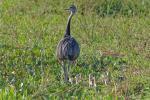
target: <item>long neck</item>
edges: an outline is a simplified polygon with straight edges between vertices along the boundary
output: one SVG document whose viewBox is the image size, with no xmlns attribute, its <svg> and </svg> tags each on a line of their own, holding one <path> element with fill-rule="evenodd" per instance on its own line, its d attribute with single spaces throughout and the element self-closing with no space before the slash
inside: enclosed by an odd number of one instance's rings
<svg viewBox="0 0 150 100">
<path fill-rule="evenodd" d="M 68 20 L 66 30 L 64 37 L 70 36 L 70 27 L 71 19 L 73 15 L 72 12 L 68 18 Z"/>
</svg>

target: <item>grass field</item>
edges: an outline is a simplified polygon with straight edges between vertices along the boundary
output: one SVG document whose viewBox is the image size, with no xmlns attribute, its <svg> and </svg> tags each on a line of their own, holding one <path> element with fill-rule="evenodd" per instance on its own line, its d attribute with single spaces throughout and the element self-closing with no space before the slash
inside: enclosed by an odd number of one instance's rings
<svg viewBox="0 0 150 100">
<path fill-rule="evenodd" d="M 1 0 L 0 3 L 0 100 L 17 100 L 24 99 L 28 100 L 33 99 L 52 100 L 54 99 L 85 100 L 150 100 L 150 12 L 150 0 L 100 0 L 83 0 L 81 1 L 77 0 L 72 2 L 68 0 L 53 0 Z M 59 41 L 63 36 L 65 31 L 68 14 L 64 9 L 68 7 L 73 3 L 76 4 L 78 8 L 77 14 L 72 18 L 71 31 L 72 34 L 80 44 L 81 52 L 76 66 L 72 66 L 71 72 L 73 76 L 79 73 L 82 74 L 83 81 L 76 85 L 66 84 L 61 81 L 61 67 L 56 58 L 55 53 L 56 47 Z M 88 76 L 90 73 L 94 74 L 96 78 L 96 88 L 89 88 L 88 83 Z M 104 79 L 107 79 L 107 86 L 104 82 Z M 109 76 L 105 76 L 106 72 L 108 72 Z"/>
</svg>

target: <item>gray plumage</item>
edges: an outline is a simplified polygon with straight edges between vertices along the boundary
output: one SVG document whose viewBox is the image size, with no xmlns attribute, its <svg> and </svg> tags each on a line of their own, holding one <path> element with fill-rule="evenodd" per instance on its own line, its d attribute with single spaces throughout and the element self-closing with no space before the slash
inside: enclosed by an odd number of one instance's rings
<svg viewBox="0 0 150 100">
<path fill-rule="evenodd" d="M 58 44 L 56 52 L 57 58 L 60 62 L 61 62 L 64 73 L 64 78 L 65 82 L 68 82 L 69 78 L 68 72 L 69 74 L 70 64 L 71 62 L 76 60 L 78 57 L 80 53 L 80 49 L 78 44 L 76 40 L 72 37 L 71 38 L 70 29 L 70 25 L 72 16 L 74 15 L 76 11 L 76 7 L 73 5 L 71 5 L 69 9 L 66 10 L 69 10 L 71 12 L 70 16 L 68 18 L 67 26 L 66 31 L 63 38 Z M 66 63 L 64 62 L 68 61 L 68 70 L 66 67 Z"/>
<path fill-rule="evenodd" d="M 57 57 L 60 61 L 67 60 L 73 61 L 77 59 L 79 55 L 80 51 L 79 46 L 77 42 L 73 37 L 69 36 L 64 38 L 59 42 L 57 49 Z"/>
</svg>

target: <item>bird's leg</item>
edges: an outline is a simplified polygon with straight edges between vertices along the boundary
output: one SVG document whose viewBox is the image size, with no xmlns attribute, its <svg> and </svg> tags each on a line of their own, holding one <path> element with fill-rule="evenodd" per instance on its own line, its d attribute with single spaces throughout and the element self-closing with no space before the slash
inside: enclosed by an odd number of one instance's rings
<svg viewBox="0 0 150 100">
<path fill-rule="evenodd" d="M 62 66 L 64 73 L 64 81 L 67 82 L 68 82 L 68 73 L 64 62 L 63 61 Z"/>
<path fill-rule="evenodd" d="M 62 62 L 61 65 L 61 81 L 64 80 L 64 64 L 63 66 L 64 62 Z"/>
<path fill-rule="evenodd" d="M 69 74 L 70 70 L 71 61 L 68 61 L 68 72 Z"/>
<path fill-rule="evenodd" d="M 70 76 L 70 69 L 71 61 L 68 61 L 68 66 L 67 71 L 68 69 L 68 73 L 69 81 L 71 77 Z"/>
</svg>

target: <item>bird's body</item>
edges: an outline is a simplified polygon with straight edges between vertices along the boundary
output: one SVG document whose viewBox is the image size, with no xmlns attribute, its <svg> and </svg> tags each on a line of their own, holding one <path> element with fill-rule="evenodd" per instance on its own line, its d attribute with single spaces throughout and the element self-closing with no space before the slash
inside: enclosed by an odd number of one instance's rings
<svg viewBox="0 0 150 100">
<path fill-rule="evenodd" d="M 68 37 L 64 37 L 59 43 L 57 49 L 57 57 L 59 61 L 68 60 L 73 61 L 77 59 L 79 55 L 80 50 L 79 47 L 79 46 L 76 40 L 72 37 L 70 36 L 66 36 Z"/>
<path fill-rule="evenodd" d="M 69 77 L 68 75 L 70 67 L 70 62 L 74 61 L 78 58 L 80 51 L 79 45 L 78 44 L 76 40 L 71 36 L 70 31 L 70 25 L 72 16 L 74 15 L 76 11 L 76 7 L 73 5 L 68 9 L 66 10 L 69 10 L 71 12 L 70 16 L 68 18 L 67 26 L 66 31 L 63 38 L 62 39 L 58 44 L 56 52 L 57 59 L 61 62 L 65 77 L 64 76 L 65 82 L 68 82 Z M 66 67 L 65 61 L 68 61 L 69 62 L 68 66 L 68 70 Z"/>
</svg>

